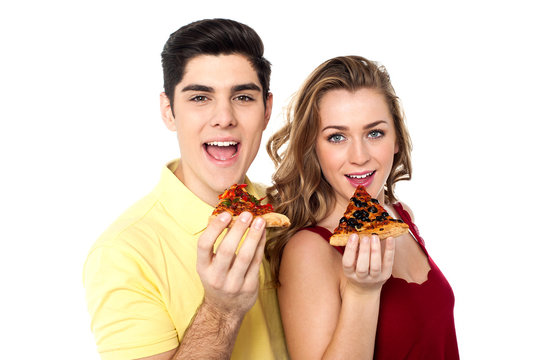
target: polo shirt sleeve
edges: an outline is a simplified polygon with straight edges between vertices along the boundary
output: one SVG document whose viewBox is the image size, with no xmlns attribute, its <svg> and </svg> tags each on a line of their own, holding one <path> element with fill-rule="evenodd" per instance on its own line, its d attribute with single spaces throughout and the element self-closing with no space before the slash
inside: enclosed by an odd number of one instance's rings
<svg viewBox="0 0 541 360">
<path fill-rule="evenodd" d="M 133 249 L 110 245 L 103 245 L 95 248 L 91 251 L 84 266 L 83 279 L 86 291 L 86 298 L 91 319 L 91 327 L 94 334 L 101 358 L 105 360 L 113 360 L 134 359 L 162 353 L 175 348 L 179 344 L 177 332 L 163 301 L 157 285 L 153 278 L 152 270 Z"/>
</svg>

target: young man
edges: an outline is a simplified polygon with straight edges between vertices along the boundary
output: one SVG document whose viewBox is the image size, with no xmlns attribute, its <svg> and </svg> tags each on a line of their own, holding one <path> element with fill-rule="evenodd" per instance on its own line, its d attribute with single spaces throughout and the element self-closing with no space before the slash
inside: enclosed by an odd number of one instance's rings
<svg viewBox="0 0 541 360">
<path fill-rule="evenodd" d="M 270 118 L 272 107 L 272 95 L 269 91 L 270 64 L 263 56 L 263 44 L 257 34 L 248 26 L 229 20 L 216 19 L 200 21 L 184 26 L 171 35 L 163 50 L 164 90 L 160 99 L 162 118 L 167 128 L 177 133 L 181 158 L 164 167 L 160 182 L 154 190 L 125 213 L 107 230 L 92 248 L 85 264 L 84 275 L 88 306 L 99 351 L 103 359 L 287 359 L 275 290 L 266 284 L 269 279 L 268 265 L 264 259 L 265 223 L 261 218 L 253 219 L 249 213 L 244 213 L 221 240 L 220 235 L 230 222 L 231 216 L 225 212 L 209 224 L 208 219 L 221 193 L 234 183 L 249 183 L 248 190 L 258 196 L 263 196 L 263 190 L 248 181 L 245 175 L 258 150 L 262 134 Z"/>
</svg>

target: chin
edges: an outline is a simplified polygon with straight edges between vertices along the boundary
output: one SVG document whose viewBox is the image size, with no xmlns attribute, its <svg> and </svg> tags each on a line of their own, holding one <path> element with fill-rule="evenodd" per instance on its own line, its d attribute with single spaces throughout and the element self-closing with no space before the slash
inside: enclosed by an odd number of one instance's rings
<svg viewBox="0 0 541 360">
<path fill-rule="evenodd" d="M 228 171 L 224 171 L 224 169 L 220 169 L 214 173 L 215 175 L 212 182 L 215 188 L 221 192 L 230 187 L 230 185 L 243 183 L 245 178 L 245 173 L 240 174 L 237 170 L 233 173 L 228 174 Z"/>
</svg>

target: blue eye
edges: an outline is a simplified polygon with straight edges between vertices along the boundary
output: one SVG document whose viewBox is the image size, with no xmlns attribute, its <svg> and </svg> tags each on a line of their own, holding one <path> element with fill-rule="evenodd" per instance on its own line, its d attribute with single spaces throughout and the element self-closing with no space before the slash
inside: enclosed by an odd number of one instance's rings
<svg viewBox="0 0 541 360">
<path fill-rule="evenodd" d="M 384 132 L 380 130 L 373 130 L 369 132 L 368 135 L 369 138 L 379 138 L 383 136 L 384 136 Z"/>
<path fill-rule="evenodd" d="M 333 143 L 337 143 L 341 142 L 345 140 L 345 137 L 343 135 L 339 134 L 332 134 L 327 138 L 329 142 Z"/>
</svg>

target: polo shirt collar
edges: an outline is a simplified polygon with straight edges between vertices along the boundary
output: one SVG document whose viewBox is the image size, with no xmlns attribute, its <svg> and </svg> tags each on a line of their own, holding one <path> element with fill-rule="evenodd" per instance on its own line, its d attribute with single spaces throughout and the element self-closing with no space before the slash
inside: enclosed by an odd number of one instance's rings
<svg viewBox="0 0 541 360">
<path fill-rule="evenodd" d="M 179 161 L 178 159 L 169 163 L 163 167 L 159 184 L 156 188 L 158 198 L 165 208 L 180 226 L 189 233 L 195 235 L 203 231 L 207 227 L 209 217 L 212 213 L 214 208 L 200 199 L 190 190 L 175 176 L 174 172 L 178 165 Z M 255 195 L 257 191 L 246 177 L 247 187 L 247 191 Z"/>
</svg>

